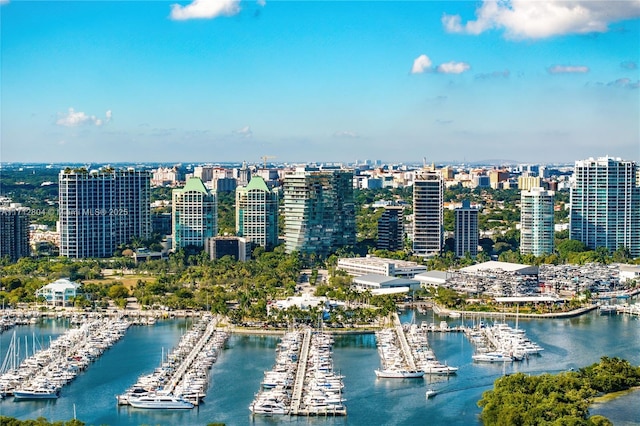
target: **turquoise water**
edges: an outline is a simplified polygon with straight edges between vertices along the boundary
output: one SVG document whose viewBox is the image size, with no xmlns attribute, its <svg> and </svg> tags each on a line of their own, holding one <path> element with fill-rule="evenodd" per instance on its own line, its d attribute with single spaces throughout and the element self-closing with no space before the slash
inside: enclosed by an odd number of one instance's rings
<svg viewBox="0 0 640 426">
<path fill-rule="evenodd" d="M 336 336 L 333 358 L 336 370 L 345 375 L 344 390 L 348 415 L 342 418 L 251 417 L 248 407 L 259 388 L 264 371 L 272 368 L 278 337 L 233 335 L 211 371 L 211 381 L 207 398 L 197 409 L 182 411 L 148 411 L 116 406 L 115 396 L 134 383 L 138 376 L 149 372 L 159 364 L 163 353 L 177 343 L 189 324 L 183 320 L 160 321 L 154 327 L 131 327 L 124 338 L 62 390 L 61 397 L 54 401 L 28 401 L 14 402 L 11 397 L 0 402 L 0 414 L 26 419 L 41 416 L 54 420 L 66 420 L 73 417 L 74 409 L 78 418 L 90 425 L 203 425 L 212 422 L 223 422 L 229 425 L 257 424 L 268 425 L 285 423 L 335 425 L 468 425 L 479 424 L 477 403 L 483 391 L 490 389 L 495 379 L 503 374 L 520 371 L 536 374 L 547 372 L 553 373 L 597 362 L 601 356 L 616 356 L 628 359 L 633 365 L 640 365 L 640 320 L 634 316 L 600 316 L 595 312 L 577 318 L 546 320 L 519 320 L 519 327 L 525 329 L 529 337 L 545 348 L 541 356 L 535 356 L 524 362 L 505 365 L 475 364 L 471 362 L 472 347 L 462 333 L 430 333 L 431 345 L 440 360 L 459 367 L 457 376 L 419 380 L 376 379 L 374 371 L 380 364 L 373 334 Z M 616 400 L 592 407 L 592 412 L 606 415 L 617 425 L 640 425 L 640 392 L 634 392 Z M 63 332 L 68 324 L 59 320 L 51 320 L 35 326 L 22 326 L 15 329 L 24 347 L 24 335 L 30 346 L 34 336 L 43 343 Z M 12 334 L 11 330 L 0 335 L 0 354 L 3 359 Z M 431 314 L 424 316 L 417 314 L 415 320 L 440 323 L 440 318 Z M 435 398 L 426 401 L 424 393 L 429 386 L 440 391 Z M 407 312 L 401 316 L 407 323 L 412 317 L 412 313 Z M 452 326 L 471 320 L 448 320 Z"/>
</svg>

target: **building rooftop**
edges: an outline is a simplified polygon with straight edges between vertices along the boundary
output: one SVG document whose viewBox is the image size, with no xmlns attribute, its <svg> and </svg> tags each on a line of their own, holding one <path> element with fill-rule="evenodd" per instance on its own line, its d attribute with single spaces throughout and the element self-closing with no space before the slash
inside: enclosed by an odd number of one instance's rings
<svg viewBox="0 0 640 426">
<path fill-rule="evenodd" d="M 262 191 L 269 192 L 269 189 L 267 185 L 262 177 L 257 175 L 252 177 L 246 188 L 247 191 L 252 190 L 258 190 Z"/>
<path fill-rule="evenodd" d="M 490 271 L 501 270 L 507 272 L 518 272 L 527 271 L 534 267 L 530 265 L 526 265 L 514 263 L 505 262 L 497 261 L 490 261 L 482 263 L 459 269 L 461 272 L 474 273 L 486 271 Z"/>
</svg>

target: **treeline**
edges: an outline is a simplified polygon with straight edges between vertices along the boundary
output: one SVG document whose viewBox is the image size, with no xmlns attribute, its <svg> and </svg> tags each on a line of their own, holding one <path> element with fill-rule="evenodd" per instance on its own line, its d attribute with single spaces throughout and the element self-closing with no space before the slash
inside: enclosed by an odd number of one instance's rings
<svg viewBox="0 0 640 426">
<path fill-rule="evenodd" d="M 552 425 L 601 426 L 614 424 L 603 416 L 589 416 L 589 407 L 595 396 L 628 389 L 640 385 L 640 367 L 634 367 L 628 361 L 617 358 L 602 357 L 600 362 L 576 371 L 564 372 L 556 375 L 546 374 L 531 376 L 521 373 L 501 377 L 495 381 L 493 390 L 486 391 L 477 405 L 483 408 L 480 417 L 484 425 L 490 426 L 497 425 L 523 426 Z"/>
<path fill-rule="evenodd" d="M 84 422 L 74 419 L 67 421 L 63 421 L 49 422 L 45 417 L 40 417 L 34 420 L 20 420 L 15 418 L 4 416 L 0 416 L 0 425 L 5 426 L 83 426 L 86 424 Z"/>
</svg>

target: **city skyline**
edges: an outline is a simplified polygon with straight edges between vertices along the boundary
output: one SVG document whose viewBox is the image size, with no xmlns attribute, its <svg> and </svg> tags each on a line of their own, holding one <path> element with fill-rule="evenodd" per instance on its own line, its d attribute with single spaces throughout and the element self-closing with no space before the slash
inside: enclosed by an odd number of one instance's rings
<svg viewBox="0 0 640 426">
<path fill-rule="evenodd" d="M 187 162 L 205 158 L 210 162 L 245 161 L 256 163 L 265 155 L 277 162 L 346 162 L 364 158 L 403 162 L 469 162 L 497 158 L 527 163 L 573 162 L 581 158 L 608 156 L 640 161 L 640 103 L 639 99 L 640 1 L 509 1 L 314 2 L 199 0 L 192 2 L 41 2 L 0 0 L 0 16 L 2 32 L 0 162 Z"/>
</svg>

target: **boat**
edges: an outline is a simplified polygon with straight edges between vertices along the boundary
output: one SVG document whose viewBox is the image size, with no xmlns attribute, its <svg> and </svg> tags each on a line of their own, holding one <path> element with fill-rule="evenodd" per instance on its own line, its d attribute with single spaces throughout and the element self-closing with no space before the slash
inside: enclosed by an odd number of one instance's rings
<svg viewBox="0 0 640 426">
<path fill-rule="evenodd" d="M 479 362 L 511 362 L 515 359 L 511 356 L 500 352 L 487 352 L 485 353 L 479 353 L 472 356 L 472 360 Z"/>
<path fill-rule="evenodd" d="M 426 392 L 426 399 L 432 398 L 433 397 L 437 395 L 437 391 L 431 388 L 428 388 Z"/>
<path fill-rule="evenodd" d="M 601 305 L 599 308 L 599 313 L 602 315 L 613 315 L 617 314 L 617 306 L 615 305 Z"/>
<path fill-rule="evenodd" d="M 377 369 L 375 371 L 376 377 L 381 378 L 422 378 L 426 372 L 423 370 L 407 370 L 385 369 L 381 370 Z"/>
<path fill-rule="evenodd" d="M 250 409 L 253 414 L 288 414 L 288 409 L 286 405 L 282 402 L 269 400 L 263 401 L 257 401 L 251 404 Z"/>
<path fill-rule="evenodd" d="M 50 386 L 38 386 L 38 387 L 18 389 L 14 390 L 13 393 L 14 399 L 21 400 L 48 399 L 57 399 L 60 393 L 60 389 L 56 387 Z"/>
<path fill-rule="evenodd" d="M 147 395 L 139 397 L 129 397 L 128 400 L 129 405 L 135 408 L 154 409 L 190 409 L 194 408 L 194 404 L 178 396 L 153 394 L 154 395 Z"/>
</svg>

